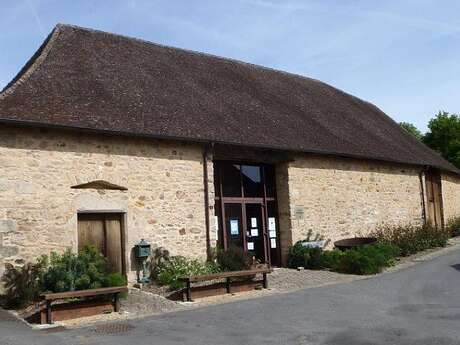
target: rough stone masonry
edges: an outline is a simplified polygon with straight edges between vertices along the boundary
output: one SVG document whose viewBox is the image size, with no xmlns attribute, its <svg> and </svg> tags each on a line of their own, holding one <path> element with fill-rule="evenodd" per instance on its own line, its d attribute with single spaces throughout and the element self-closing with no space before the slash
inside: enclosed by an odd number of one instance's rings
<svg viewBox="0 0 460 345">
<path fill-rule="evenodd" d="M 64 131 L 12 127 L 5 126 L 0 129 L 0 252 L 0 270 L 8 263 L 21 264 L 53 250 L 77 249 L 77 215 L 79 211 L 120 212 L 125 213 L 125 257 L 129 279 L 134 280 L 136 267 L 132 252 L 133 247 L 142 237 L 154 246 L 166 248 L 174 254 L 205 260 L 207 245 L 205 219 L 203 173 L 203 147 L 198 144 L 171 141 L 107 136 Z M 333 241 L 341 238 L 365 234 L 381 224 L 419 223 L 423 221 L 423 194 L 419 177 L 420 168 L 388 163 L 305 154 L 295 154 L 290 161 L 276 164 L 278 202 L 282 261 L 286 262 L 286 256 L 289 245 L 303 238 L 311 231 Z M 444 173 L 442 182 L 445 220 L 460 215 L 460 178 Z M 124 191 L 112 190 L 71 189 L 75 185 L 96 180 L 102 180 L 128 188 Z M 214 195 L 212 156 L 208 164 L 210 210 L 211 220 Z M 210 223 L 210 247 L 216 244 L 214 222 Z"/>
</svg>

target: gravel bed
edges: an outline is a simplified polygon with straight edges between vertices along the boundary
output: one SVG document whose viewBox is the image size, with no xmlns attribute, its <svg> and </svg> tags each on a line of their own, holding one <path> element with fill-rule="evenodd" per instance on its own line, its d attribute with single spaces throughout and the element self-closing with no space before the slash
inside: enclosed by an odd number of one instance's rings
<svg viewBox="0 0 460 345">
<path fill-rule="evenodd" d="M 136 289 L 131 289 L 128 295 L 128 299 L 121 300 L 121 310 L 128 313 L 138 316 L 154 314 L 169 311 L 175 310 L 181 308 L 181 304 L 177 302 L 170 300 L 163 296 L 145 291 L 143 291 Z"/>
<path fill-rule="evenodd" d="M 366 276 L 353 275 L 349 274 L 344 274 L 323 270 L 297 270 L 285 268 L 276 268 L 273 273 L 269 275 L 269 287 L 274 290 L 283 291 L 290 291 L 305 288 L 315 287 L 352 281 L 366 278 Z"/>
</svg>

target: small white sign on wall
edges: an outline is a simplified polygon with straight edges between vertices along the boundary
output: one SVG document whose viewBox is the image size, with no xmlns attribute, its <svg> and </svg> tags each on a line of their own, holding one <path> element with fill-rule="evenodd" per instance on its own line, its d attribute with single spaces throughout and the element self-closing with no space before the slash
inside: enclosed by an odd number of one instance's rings
<svg viewBox="0 0 460 345">
<path fill-rule="evenodd" d="M 295 209 L 294 214 L 295 212 L 295 217 L 297 220 L 301 220 L 304 219 L 304 208 L 301 206 L 296 206 Z"/>
</svg>

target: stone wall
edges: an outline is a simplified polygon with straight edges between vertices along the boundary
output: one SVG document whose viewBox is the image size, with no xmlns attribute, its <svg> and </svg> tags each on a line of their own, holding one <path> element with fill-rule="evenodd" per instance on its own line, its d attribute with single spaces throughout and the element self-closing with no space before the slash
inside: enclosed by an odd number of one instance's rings
<svg viewBox="0 0 460 345">
<path fill-rule="evenodd" d="M 283 261 L 286 262 L 287 248 L 289 244 L 305 238 L 309 232 L 322 235 L 332 242 L 342 238 L 365 235 L 381 224 L 423 223 L 419 170 L 410 167 L 342 158 L 323 157 L 314 155 L 299 155 L 291 162 L 278 166 L 278 184 L 287 185 L 289 190 L 288 195 L 278 186 L 280 210 L 280 237 L 283 243 L 282 250 Z M 289 206 L 281 205 L 288 200 Z M 285 228 L 290 226 L 290 231 Z"/>
<path fill-rule="evenodd" d="M 77 215 L 79 211 L 117 211 L 125 213 L 125 242 L 127 267 L 132 281 L 136 267 L 130 250 L 143 237 L 154 246 L 162 246 L 170 250 L 171 254 L 206 259 L 206 240 L 202 157 L 203 149 L 201 145 L 176 142 L 83 134 L 70 132 L 9 127 L 1 127 L 0 135 L 0 271 L 6 262 L 19 264 L 51 251 L 77 248 Z M 407 166 L 324 156 L 298 154 L 287 157 L 280 154 L 276 163 L 280 235 L 282 259 L 285 263 L 288 245 L 306 237 L 309 231 L 334 241 L 341 238 L 365 234 L 382 224 L 419 223 L 423 221 L 419 170 Z M 444 173 L 443 178 L 444 211 L 446 220 L 460 213 L 460 178 Z M 209 198 L 210 206 L 210 245 L 214 247 L 216 240 L 215 224 L 213 220 L 214 192 L 212 155 L 208 155 Z M 70 186 L 101 179 L 128 188 L 128 191 L 75 189 Z"/>
<path fill-rule="evenodd" d="M 63 250 L 67 248 L 77 249 L 77 211 L 120 211 L 126 213 L 125 241 L 127 268 L 132 279 L 135 267 L 130 250 L 142 237 L 155 246 L 163 246 L 175 254 L 204 259 L 206 255 L 206 241 L 202 155 L 202 147 L 196 144 L 80 134 L 69 132 L 8 127 L 1 127 L 0 135 L 0 270 L 6 262 L 21 264 L 42 254 L 47 254 L 52 250 Z M 71 186 L 96 180 L 103 180 L 126 187 L 128 191 L 108 190 L 71 189 Z M 210 167 L 210 200 L 214 200 L 212 177 L 212 163 Z"/>
<path fill-rule="evenodd" d="M 447 174 L 443 173 L 442 176 L 443 207 L 444 209 L 444 219 L 446 223 L 451 219 L 456 217 L 460 217 L 460 177 L 456 176 L 452 174 Z"/>
</svg>

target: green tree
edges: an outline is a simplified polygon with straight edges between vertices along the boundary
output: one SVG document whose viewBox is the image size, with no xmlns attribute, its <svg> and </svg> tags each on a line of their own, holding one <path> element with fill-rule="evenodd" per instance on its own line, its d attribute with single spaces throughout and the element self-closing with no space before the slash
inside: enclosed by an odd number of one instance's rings
<svg viewBox="0 0 460 345">
<path fill-rule="evenodd" d="M 415 137 L 419 140 L 422 140 L 423 136 L 421 131 L 414 125 L 410 123 L 406 122 L 399 122 L 400 126 Z"/>
<path fill-rule="evenodd" d="M 440 111 L 435 118 L 431 119 L 428 125 L 429 130 L 423 138 L 424 143 L 431 148 L 437 151 L 446 159 L 460 169 L 460 116 L 456 114 L 449 114 L 448 112 Z"/>
</svg>

